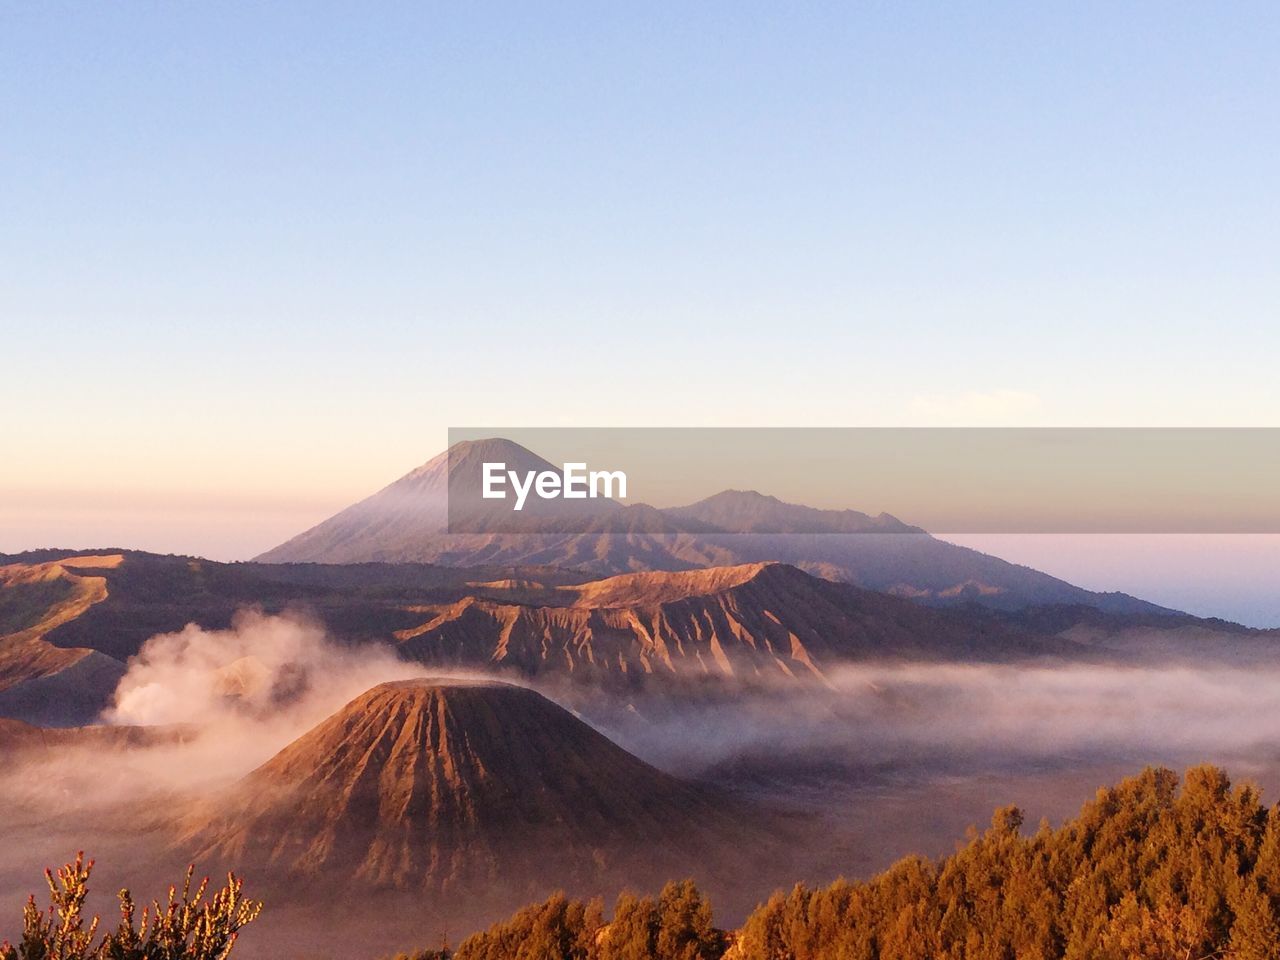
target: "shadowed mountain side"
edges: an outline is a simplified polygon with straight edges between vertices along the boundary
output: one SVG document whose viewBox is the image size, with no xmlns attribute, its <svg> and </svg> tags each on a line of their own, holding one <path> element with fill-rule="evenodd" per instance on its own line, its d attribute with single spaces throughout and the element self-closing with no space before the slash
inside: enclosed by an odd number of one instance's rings
<svg viewBox="0 0 1280 960">
<path fill-rule="evenodd" d="M 910 599 L 931 606 L 953 606 L 971 603 L 1007 611 L 1045 605 L 1066 604 L 1091 607 L 1107 613 L 1133 615 L 1178 613 L 1126 594 L 1089 591 L 1029 567 L 1019 565 L 924 534 L 869 534 L 849 535 L 817 534 L 712 534 L 700 538 L 707 548 L 732 553 L 742 562 L 774 561 L 793 564 L 815 575 Z"/>
<path fill-rule="evenodd" d="M 268 883 L 289 887 L 296 883 L 415 890 L 462 897 L 480 894 L 499 880 L 503 893 L 555 883 L 632 882 L 668 871 L 710 873 L 740 867 L 767 848 L 768 818 L 707 788 L 685 783 L 643 763 L 540 694 L 505 683 L 423 679 L 378 685 L 308 732 L 238 784 L 216 811 L 192 818 L 182 846 L 202 861 L 237 862 Z"/>
<path fill-rule="evenodd" d="M 118 661 L 95 651 L 87 651 L 79 659 L 62 669 L 23 680 L 0 692 L 0 717 L 18 717 L 37 724 L 51 726 L 81 725 L 94 722 L 125 673 L 126 667 Z"/>
<path fill-rule="evenodd" d="M 108 598 L 106 577 L 91 575 L 92 569 L 113 569 L 124 559 L 120 554 L 69 558 L 33 564 L 13 563 L 0 566 L 0 716 L 15 716 L 41 723 L 86 723 L 98 713 L 98 706 L 124 673 L 123 663 L 87 647 L 55 645 L 48 638 L 59 628 L 74 621 Z"/>
<path fill-rule="evenodd" d="M 630 574 L 582 585 L 546 590 L 529 602 L 469 597 L 455 603 L 415 608 L 425 618 L 419 626 L 396 633 L 406 657 L 428 664 L 501 668 L 527 678 L 563 675 L 579 681 L 638 687 L 651 679 L 731 677 L 741 680 L 821 678 L 824 669 L 842 662 L 873 659 L 1008 659 L 1045 653 L 1080 653 L 1071 641 L 1034 636 L 983 613 L 931 610 L 902 599 L 816 578 L 783 564 L 755 564 L 671 574 Z M 531 597 L 527 588 L 518 593 L 520 600 Z"/>
<path fill-rule="evenodd" d="M 513 516 L 506 501 L 478 501 L 480 463 L 501 461 L 518 470 L 556 470 L 551 464 L 509 440 L 493 439 L 460 443 L 384 489 L 257 558 L 265 562 L 423 562 L 465 566 L 479 564 L 537 564 L 576 569 L 594 577 L 646 570 L 676 570 L 769 561 L 790 563 L 821 576 L 938 605 L 974 602 L 1006 610 L 1041 604 L 1086 604 L 1115 613 L 1161 612 L 1161 608 L 1123 594 L 1090 592 L 1038 571 L 939 540 L 887 514 L 873 516 L 853 510 L 823 510 L 785 502 L 753 491 L 725 491 L 688 506 L 658 510 L 643 504 L 622 505 L 613 500 L 545 501 L 530 497 L 527 516 Z M 455 500 L 451 527 L 448 506 Z"/>
<path fill-rule="evenodd" d="M 702 525 L 709 531 L 733 533 L 810 534 L 923 533 L 921 528 L 909 526 L 891 515 L 882 513 L 874 517 L 856 510 L 829 510 L 788 503 L 756 491 L 726 490 L 685 507 L 669 508 L 663 511 L 668 516 L 683 522 Z"/>
</svg>

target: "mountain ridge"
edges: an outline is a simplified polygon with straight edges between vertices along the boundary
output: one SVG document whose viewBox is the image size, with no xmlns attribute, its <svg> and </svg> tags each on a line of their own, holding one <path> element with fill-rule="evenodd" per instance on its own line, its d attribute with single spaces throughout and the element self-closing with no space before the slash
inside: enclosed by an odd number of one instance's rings
<svg viewBox="0 0 1280 960">
<path fill-rule="evenodd" d="M 123 562 L 122 553 L 64 557 L 35 563 L 7 562 L 0 566 L 0 716 L 19 716 L 27 720 L 87 723 L 96 715 L 96 705 L 124 674 L 125 667 L 119 660 L 87 646 L 58 645 L 49 637 L 65 625 L 73 622 L 110 596 L 104 572 Z"/>
<path fill-rule="evenodd" d="M 824 509 L 789 503 L 755 490 L 728 489 L 683 507 L 666 508 L 663 512 L 669 516 L 707 524 L 707 532 L 732 533 L 768 533 L 785 534 L 808 533 L 857 534 L 870 533 L 925 533 L 924 529 L 906 524 L 897 518 L 883 512 L 874 516 L 852 509 Z"/>
<path fill-rule="evenodd" d="M 756 491 L 726 490 L 683 507 L 661 509 L 612 501 L 580 507 L 569 530 L 540 529 L 536 518 L 518 533 L 489 518 L 456 525 L 470 532 L 449 532 L 450 467 L 455 461 L 475 466 L 477 457 L 494 456 L 542 469 L 557 468 L 514 442 L 494 438 L 455 445 L 376 493 L 254 559 L 258 562 L 425 562 L 462 566 L 484 563 L 542 564 L 569 568 L 596 577 L 642 571 L 672 571 L 764 561 L 787 562 L 820 576 L 937 605 L 975 601 L 1004 610 L 1043 604 L 1085 604 L 1116 613 L 1174 612 L 1124 594 L 1091 592 L 1044 573 L 938 539 L 888 514 L 871 515 L 855 510 L 825 510 L 786 502 Z"/>
<path fill-rule="evenodd" d="M 1036 655 L 1081 653 L 1083 649 L 1068 641 L 1019 629 L 993 616 L 929 609 L 889 595 L 815 577 L 787 563 L 757 563 L 705 570 L 628 574 L 542 592 L 518 588 L 505 597 L 500 590 L 447 603 L 413 607 L 423 622 L 395 634 L 404 658 L 432 666 L 500 669 L 529 680 L 559 676 L 580 684 L 638 690 L 658 681 L 673 683 L 726 679 L 751 683 L 806 680 L 822 682 L 830 668 L 862 660 L 1004 660 Z"/>
</svg>

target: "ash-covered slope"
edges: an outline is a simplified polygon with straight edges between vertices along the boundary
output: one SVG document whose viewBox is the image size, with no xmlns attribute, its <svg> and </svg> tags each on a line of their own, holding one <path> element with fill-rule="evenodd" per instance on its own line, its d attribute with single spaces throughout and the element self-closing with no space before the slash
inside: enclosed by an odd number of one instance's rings
<svg viewBox="0 0 1280 960">
<path fill-rule="evenodd" d="M 500 881 L 505 892 L 539 884 L 654 875 L 723 861 L 738 843 L 759 839 L 736 804 L 651 768 L 537 692 L 504 683 L 424 679 L 383 684 L 368 691 L 297 740 L 241 782 L 217 813 L 200 817 L 189 828 L 187 848 L 202 860 L 242 864 L 268 878 L 463 893 Z"/>
<path fill-rule="evenodd" d="M 124 557 L 117 555 L 81 556 L 37 563 L 6 563 L 0 567 L 0 717 L 15 717 L 49 725 L 70 725 L 90 721 L 124 672 L 123 663 L 86 646 L 56 645 L 49 637 L 108 598 L 107 582 L 101 571 L 117 567 Z"/>
<path fill-rule="evenodd" d="M 475 443 L 457 444 L 369 497 L 256 558 L 265 562 L 309 562 L 346 563 L 387 560 L 398 561 L 418 559 L 408 555 L 407 546 L 426 537 L 439 535 L 448 528 L 448 501 L 451 473 L 477 474 L 483 461 L 506 462 L 509 468 L 523 471 L 553 469 L 550 464 L 519 445 L 503 440 L 492 440 Z"/>
<path fill-rule="evenodd" d="M 529 502 L 527 524 L 519 531 L 474 517 L 449 531 L 449 489 L 475 491 L 482 461 L 500 461 L 517 470 L 555 470 L 551 464 L 510 440 L 490 439 L 458 444 L 379 492 L 257 558 L 272 563 L 426 562 L 456 566 L 503 564 L 560 566 L 598 577 L 652 569 L 671 571 L 769 561 L 789 563 L 818 575 L 936 605 L 976 602 L 1008 611 L 1041 604 L 1083 604 L 1114 613 L 1136 614 L 1171 612 L 1124 594 L 1090 592 L 1044 573 L 938 539 L 887 514 L 870 515 L 853 510 L 823 510 L 786 502 L 752 491 L 726 491 L 685 507 L 658 510 L 643 504 L 623 505 L 615 501 Z"/>
<path fill-rule="evenodd" d="M 751 564 L 686 572 L 629 574 L 585 584 L 532 591 L 527 584 L 512 589 L 507 601 L 499 588 L 452 603 L 415 608 L 425 618 L 420 626 L 397 633 L 406 657 L 434 666 L 495 667 L 529 678 L 562 675 L 577 681 L 636 687 L 648 682 L 717 677 L 743 680 L 817 678 L 841 663 L 870 659 L 933 660 L 1009 659 L 1032 654 L 1072 652 L 1070 642 L 1014 629 L 994 615 L 929 609 L 895 597 L 817 578 L 784 564 Z"/>
</svg>

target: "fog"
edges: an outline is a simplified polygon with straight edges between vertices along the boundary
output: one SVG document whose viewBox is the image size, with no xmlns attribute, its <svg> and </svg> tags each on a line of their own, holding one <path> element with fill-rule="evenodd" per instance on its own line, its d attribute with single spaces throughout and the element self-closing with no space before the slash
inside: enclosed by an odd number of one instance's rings
<svg viewBox="0 0 1280 960">
<path fill-rule="evenodd" d="M 1182 751 L 1213 751 L 1226 747 L 1241 749 L 1276 740 L 1280 732 L 1280 668 L 1268 671 L 1223 667 L 1126 667 L 1055 664 L 1034 666 L 980 665 L 919 665 L 892 667 L 851 667 L 838 671 L 832 679 L 837 710 L 862 734 L 857 750 L 880 757 L 885 750 L 941 747 L 966 752 L 997 750 L 1020 755 L 1050 756 L 1064 753 L 1158 748 Z"/>
<path fill-rule="evenodd" d="M 1012 802 L 1026 807 L 1029 821 L 1069 817 L 1098 787 L 1157 762 L 1177 767 L 1212 761 L 1269 789 L 1280 784 L 1280 666 L 1124 666 L 1041 661 L 1016 665 L 866 663 L 826 671 L 825 684 L 786 683 L 729 689 L 696 701 L 644 696 L 625 702 L 572 687 L 573 705 L 616 742 L 666 771 L 701 779 L 775 807 L 790 808 L 816 818 L 803 879 L 815 882 L 872 872 L 908 853 L 944 854 L 971 824 L 984 823 L 993 807 Z M 166 843 L 191 803 L 208 801 L 350 700 L 380 682 L 442 673 L 401 661 L 392 648 L 335 643 L 320 624 L 300 613 L 272 616 L 246 609 L 227 630 L 186 629 L 150 638 L 130 664 L 93 740 L 72 733 L 72 743 L 4 755 L 7 777 L 0 828 L 0 922 L 12 917 L 46 865 L 61 862 L 83 847 L 102 858 L 102 891 L 127 882 L 148 891 L 174 878 L 185 860 Z M 287 943 L 292 922 L 282 910 L 270 921 Z M 542 691 L 567 703 L 568 687 Z"/>
<path fill-rule="evenodd" d="M 301 614 L 267 615 L 255 610 L 242 610 L 229 630 L 206 630 L 191 624 L 181 631 L 150 638 L 130 663 L 102 720 L 111 725 L 190 725 L 198 732 L 181 750 L 189 760 L 172 771 L 175 780 L 190 786 L 192 777 L 209 780 L 244 774 L 343 705 L 379 682 L 425 675 L 424 667 L 399 660 L 392 648 L 377 645 L 345 646 L 333 642 L 319 623 Z"/>
<path fill-rule="evenodd" d="M 573 702 L 587 718 L 623 746 L 670 772 L 717 780 L 795 774 L 807 765 L 826 776 L 908 767 L 954 772 L 999 770 L 1027 763 L 1058 764 L 1101 759 L 1171 762 L 1249 758 L 1268 761 L 1280 736 L 1280 666 L 1119 666 L 1045 661 L 1018 665 L 944 664 L 859 664 L 826 671 L 826 684 L 799 688 L 792 682 L 688 703 L 650 697 L 623 704 L 574 689 Z M 141 726 L 156 732 L 147 744 L 122 751 L 112 764 L 80 763 L 73 748 L 41 753 L 40 775 L 19 776 L 9 798 L 97 806 L 149 792 L 209 792 L 242 776 L 356 696 L 380 682 L 439 673 L 401 660 L 390 646 L 346 646 L 330 639 L 321 624 L 301 614 L 267 615 L 252 609 L 241 612 L 227 631 L 195 627 L 151 638 L 131 661 L 102 722 L 118 728 Z M 555 686 L 542 692 L 567 703 Z"/>
<path fill-rule="evenodd" d="M 115 730 L 53 749 L 19 754 L 20 771 L 10 775 L 5 797 L 15 816 L 41 817 L 51 808 L 87 816 L 96 810 L 114 816 L 116 805 L 163 797 L 170 807 L 180 806 L 179 794 L 207 796 L 234 782 L 361 693 L 382 682 L 427 675 L 427 668 L 400 660 L 392 648 L 370 644 L 354 647 L 333 642 L 319 623 L 299 612 L 268 616 L 253 608 L 239 612 L 229 630 L 207 630 L 192 624 L 177 632 L 153 636 L 131 660 L 100 723 Z"/>
<path fill-rule="evenodd" d="M 782 767 L 791 775 L 806 764 L 830 772 L 833 766 L 885 769 L 908 766 L 979 772 L 1029 763 L 1062 765 L 1076 760 L 1133 759 L 1136 763 L 1221 761 L 1243 758 L 1270 759 L 1280 741 L 1280 668 L 1084 665 L 1057 662 L 1015 665 L 931 664 L 864 664 L 828 671 L 828 684 L 797 697 L 793 689 L 668 711 L 645 710 L 643 720 L 619 718 L 608 731 L 636 752 L 668 770 L 722 780 L 734 771 L 766 775 Z"/>
</svg>

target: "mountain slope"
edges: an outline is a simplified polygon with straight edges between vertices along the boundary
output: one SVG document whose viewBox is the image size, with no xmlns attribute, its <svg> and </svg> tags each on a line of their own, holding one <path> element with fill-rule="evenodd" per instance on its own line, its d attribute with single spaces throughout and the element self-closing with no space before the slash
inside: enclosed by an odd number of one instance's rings
<svg viewBox="0 0 1280 960">
<path fill-rule="evenodd" d="M 490 439 L 459 443 L 373 495 L 254 559 L 264 563 L 304 563 L 419 562 L 457 566 L 501 564 L 562 566 L 596 574 L 649 569 L 681 569 L 732 562 L 732 555 L 699 542 L 689 526 L 701 531 L 703 524 L 680 524 L 646 504 L 623 505 L 613 500 L 551 501 L 530 498 L 524 507 L 520 532 L 511 532 L 515 521 L 505 507 L 480 511 L 474 499 L 482 462 L 501 462 L 514 471 L 557 470 L 553 465 L 510 440 Z M 454 497 L 453 526 L 468 532 L 450 532 L 449 502 Z"/>
<path fill-rule="evenodd" d="M 45 724 L 70 725 L 90 721 L 124 672 L 123 663 L 87 647 L 57 646 L 48 639 L 59 628 L 75 620 L 108 598 L 106 578 L 93 572 L 118 566 L 123 558 L 118 555 L 84 556 L 33 564 L 16 563 L 0 566 L 0 717 L 16 717 Z"/>
<path fill-rule="evenodd" d="M 224 805 L 189 824 L 185 846 L 203 860 L 241 862 L 267 876 L 454 893 L 477 889 L 501 877 L 505 889 L 519 888 L 522 878 L 596 878 L 633 867 L 631 854 L 643 850 L 646 867 L 692 868 L 703 858 L 719 859 L 736 841 L 756 838 L 735 820 L 742 810 L 705 789 L 675 779 L 643 763 L 537 692 L 501 683 L 426 679 L 383 684 L 370 690 L 284 749 L 243 781 Z"/>
<path fill-rule="evenodd" d="M 521 585 L 506 600 L 498 589 L 451 603 L 416 607 L 424 622 L 396 634 L 405 657 L 433 666 L 497 667 L 527 678 L 562 675 L 576 681 L 635 688 L 656 681 L 731 678 L 743 680 L 819 679 L 836 665 L 861 660 L 1006 659 L 1035 654 L 1077 652 L 1071 643 L 1011 628 L 995 617 L 978 613 L 932 610 L 895 597 L 817 578 L 788 565 L 762 563 L 675 573 L 630 574 L 574 586 L 535 591 Z"/>
<path fill-rule="evenodd" d="M 352 563 L 369 561 L 422 562 L 461 566 L 480 564 L 534 564 L 566 567 L 595 577 L 644 570 L 677 570 L 770 561 L 790 563 L 815 574 L 937 605 L 974 602 L 1008 611 L 1040 604 L 1082 604 L 1122 614 L 1170 612 L 1125 594 L 1088 591 L 1041 572 L 942 541 L 887 514 L 872 516 L 853 510 L 822 510 L 784 502 L 753 491 L 726 491 L 688 506 L 659 510 L 640 504 L 582 501 L 567 514 L 562 507 L 537 507 L 552 514 L 535 514 L 518 533 L 492 516 L 453 524 L 472 533 L 447 532 L 450 488 L 475 491 L 480 461 L 502 461 L 521 469 L 555 469 L 552 465 L 509 440 L 492 439 L 459 444 L 379 492 L 257 558 L 264 562 Z"/>
<path fill-rule="evenodd" d="M 755 491 L 727 490 L 685 507 L 668 508 L 664 513 L 679 520 L 705 525 L 707 532 L 735 533 L 810 534 L 922 533 L 922 529 L 904 524 L 896 518 L 884 513 L 874 517 L 856 510 L 827 510 L 789 503 Z"/>
<path fill-rule="evenodd" d="M 534 470 L 554 469 L 549 463 L 510 441 L 493 440 L 480 443 L 458 444 L 370 496 L 255 559 L 266 562 L 317 561 L 333 563 L 410 559 L 403 554 L 403 544 L 447 530 L 450 472 L 459 471 L 471 478 L 482 461 L 506 462 L 511 469 Z"/>
</svg>

